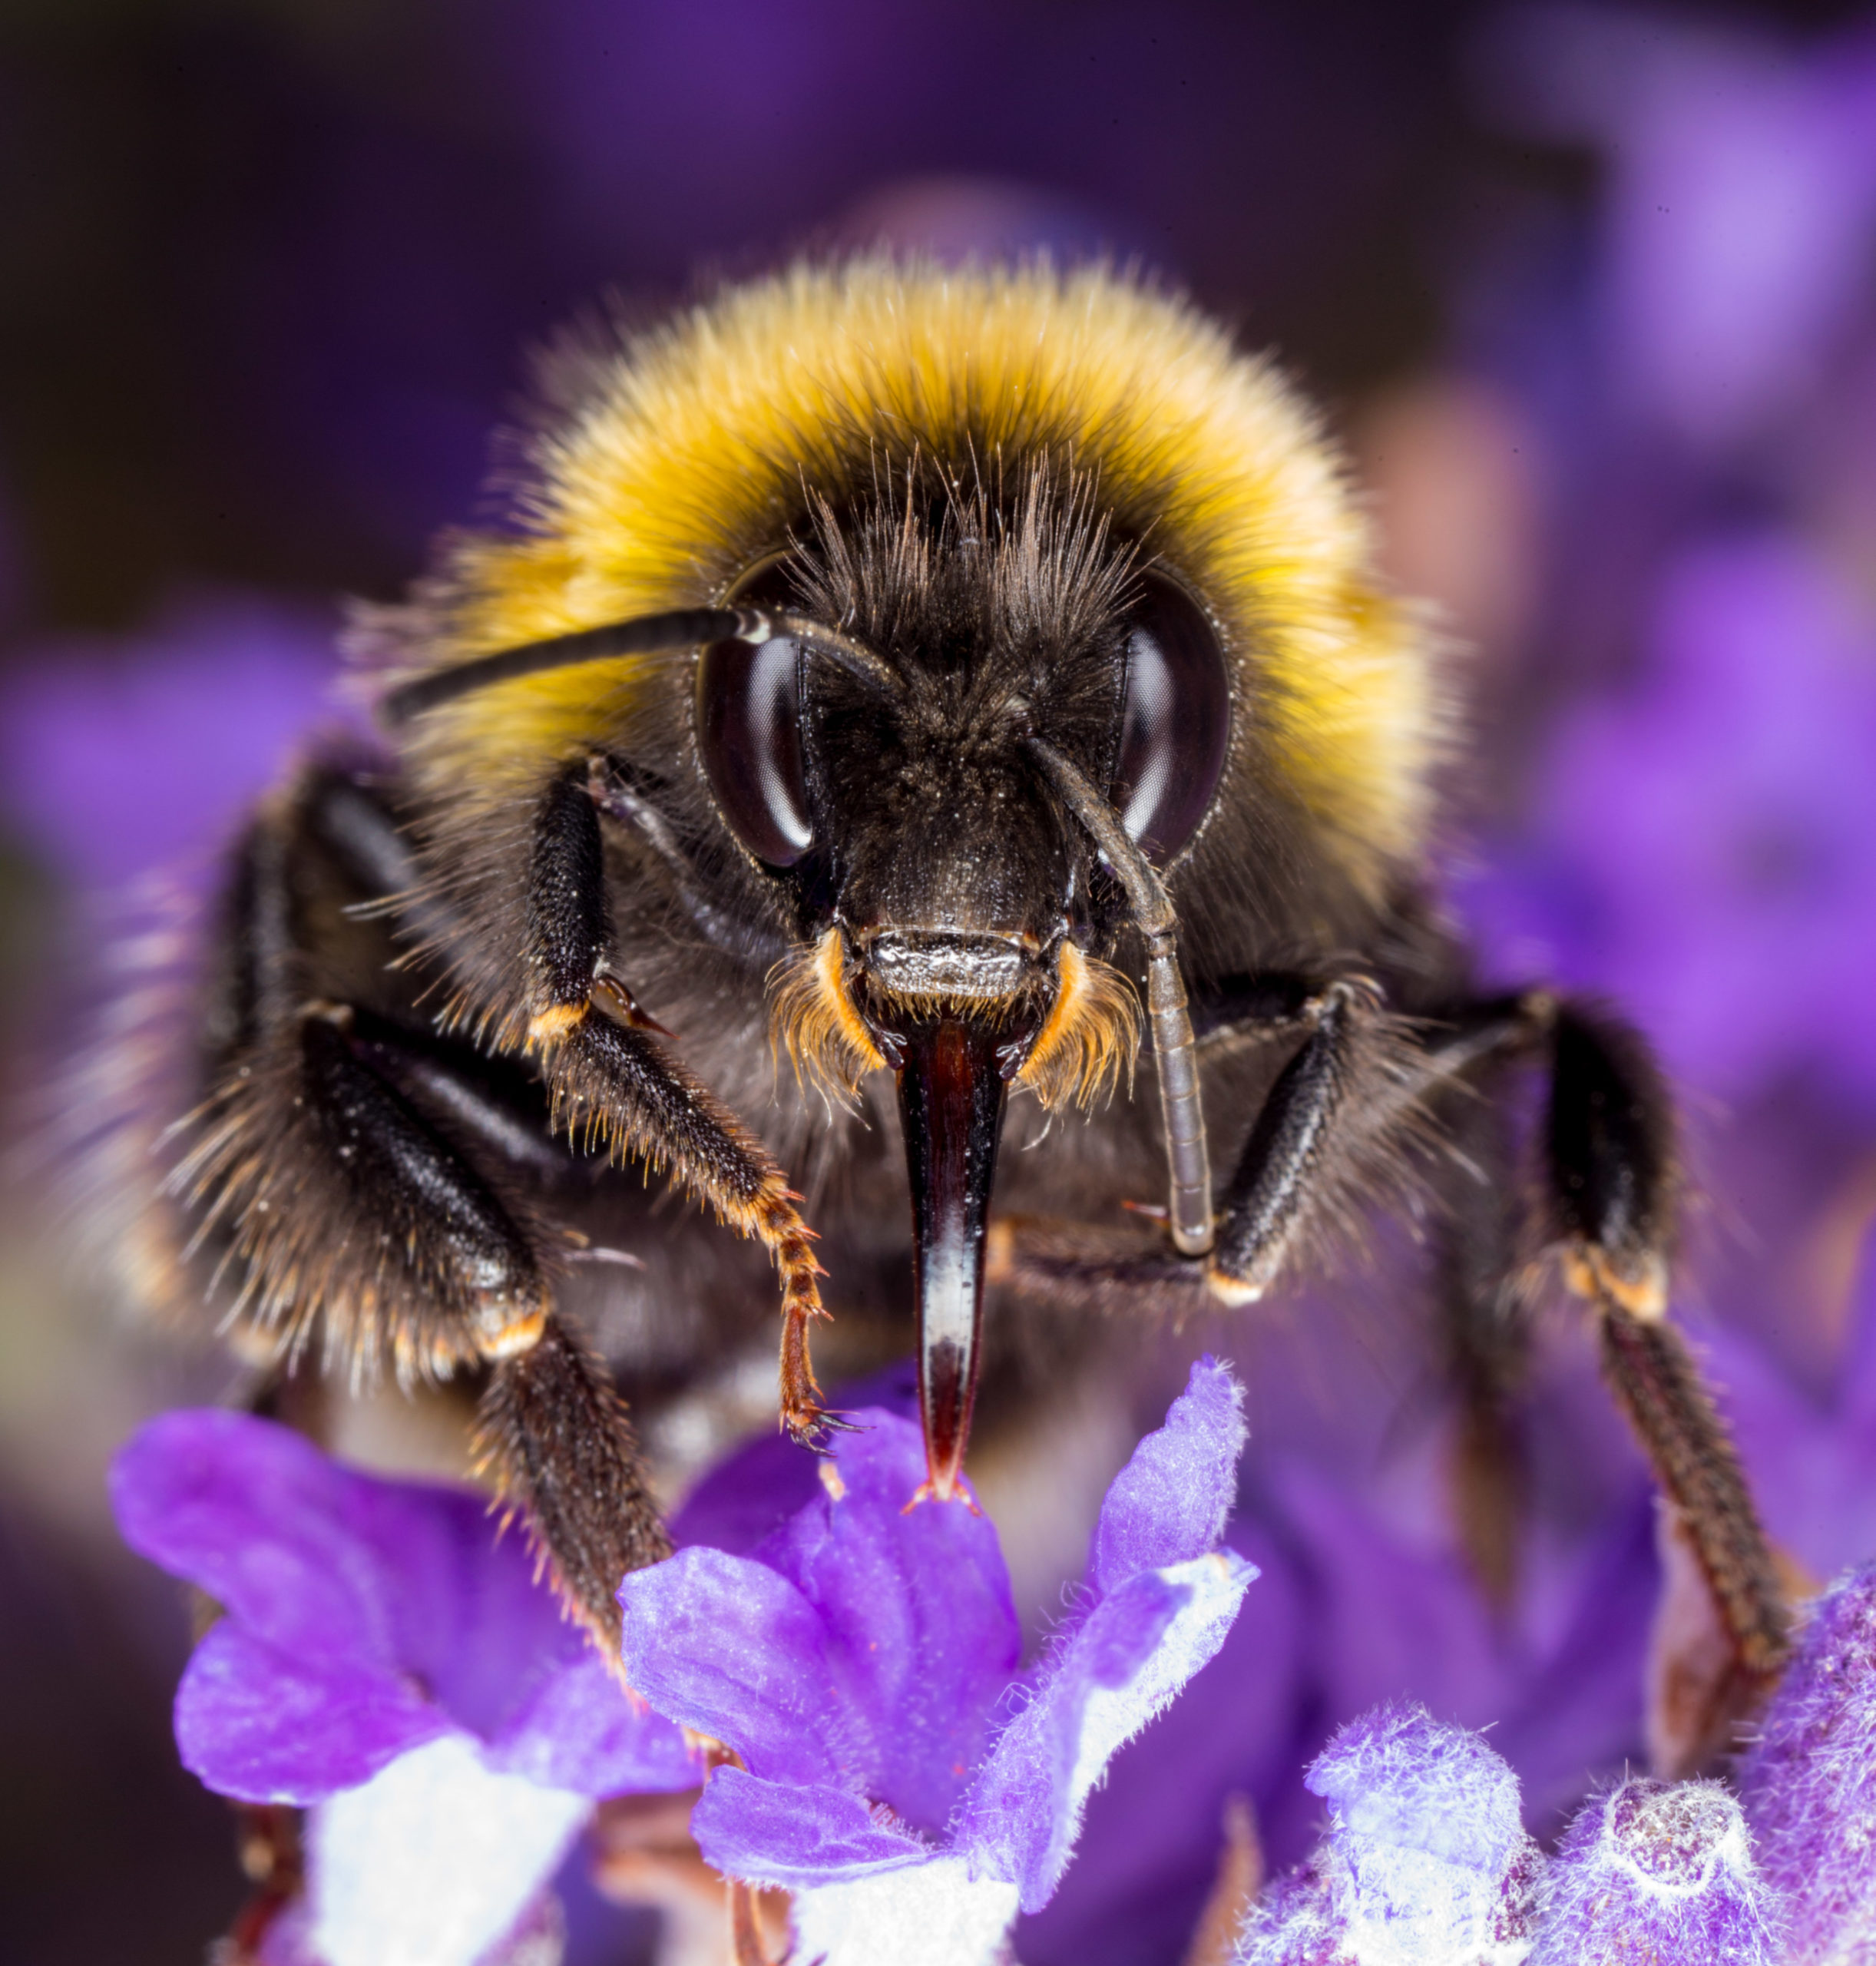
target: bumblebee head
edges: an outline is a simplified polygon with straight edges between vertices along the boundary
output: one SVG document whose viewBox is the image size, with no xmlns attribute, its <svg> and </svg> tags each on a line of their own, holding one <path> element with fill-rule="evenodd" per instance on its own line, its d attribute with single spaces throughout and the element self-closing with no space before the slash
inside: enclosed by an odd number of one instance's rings
<svg viewBox="0 0 1876 1966">
<path fill-rule="evenodd" d="M 1216 796 L 1228 747 L 1231 700 L 1219 638 L 1195 597 L 1093 518 L 1075 485 L 1054 486 L 1040 469 L 1013 511 L 946 483 L 928 488 L 911 471 L 902 498 L 843 515 L 823 503 L 812 540 L 739 583 L 730 598 L 784 626 L 765 642 L 727 637 L 706 647 L 696 672 L 698 752 L 723 824 L 785 893 L 806 957 L 778 996 L 777 1030 L 800 1067 L 823 1085 L 848 1091 L 859 1070 L 898 1063 L 905 1027 L 952 1015 L 996 1031 L 1000 1071 L 1051 1103 L 1092 1095 L 1133 1050 L 1132 996 L 1107 965 L 1128 917 L 1125 892 L 1064 800 L 1047 758 L 1063 760 L 1102 793 L 1129 838 L 1162 865 L 1192 842 Z"/>
</svg>

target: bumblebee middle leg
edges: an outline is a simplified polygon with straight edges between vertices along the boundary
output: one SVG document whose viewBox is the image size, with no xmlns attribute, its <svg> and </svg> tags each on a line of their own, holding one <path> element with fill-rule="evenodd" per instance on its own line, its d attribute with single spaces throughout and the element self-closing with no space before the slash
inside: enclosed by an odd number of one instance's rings
<svg viewBox="0 0 1876 1966">
<path fill-rule="evenodd" d="M 1670 1109 L 1653 1066 L 1639 1038 L 1610 1018 L 1576 1005 L 1560 1005 L 1552 1013 L 1550 1087 L 1544 1132 L 1553 1239 L 1561 1251 L 1569 1288 L 1598 1312 L 1604 1372 L 1648 1457 L 1663 1491 L 1677 1511 L 1733 1651 L 1739 1686 L 1722 1693 L 1742 1702 L 1777 1676 L 1789 1650 L 1788 1622 L 1772 1556 L 1735 1450 L 1685 1339 L 1667 1319 L 1667 1262 L 1674 1185 Z"/>
</svg>

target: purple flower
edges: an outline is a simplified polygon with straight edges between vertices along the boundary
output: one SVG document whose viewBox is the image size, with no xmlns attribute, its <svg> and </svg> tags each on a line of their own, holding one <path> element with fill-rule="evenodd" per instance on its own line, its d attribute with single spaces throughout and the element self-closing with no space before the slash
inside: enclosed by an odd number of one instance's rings
<svg viewBox="0 0 1876 1966">
<path fill-rule="evenodd" d="M 1841 1577 L 1814 1605 L 1783 1681 L 1763 1717 L 1761 1734 L 1740 1770 L 1740 1786 L 1765 1876 L 1789 1901 L 1787 1958 L 1796 1966 L 1868 1958 L 1876 1944 L 1876 1564 Z"/>
<path fill-rule="evenodd" d="M 499 1536 L 485 1497 L 463 1491 L 384 1481 L 346 1470 L 290 1430 L 246 1415 L 212 1411 L 175 1412 L 150 1423 L 122 1451 L 112 1471 L 112 1499 L 124 1538 L 144 1556 L 200 1587 L 223 1612 L 193 1654 L 177 1695 L 174 1726 L 183 1762 L 210 1788 L 240 1800 L 316 1805 L 311 1826 L 310 1951 L 329 1966 L 444 1965 L 477 1960 L 524 1915 L 600 1796 L 690 1787 L 700 1773 L 677 1728 L 634 1704 L 541 1584 L 519 1535 Z"/>
<path fill-rule="evenodd" d="M 1745 1812 L 1720 1783 L 1626 1779 L 1580 1810 L 1549 1862 L 1520 1826 L 1517 1777 L 1480 1734 L 1434 1722 L 1422 1707 L 1388 1702 L 1343 1729 L 1309 1770 L 1309 1786 L 1329 1804 L 1328 1830 L 1311 1859 L 1268 1888 L 1245 1922 L 1238 1966 L 1619 1966 L 1644 1959 L 1665 1966 L 1771 1966 L 1779 1928 L 1780 1892 L 1755 1865 Z M 1831 1820 L 1841 1835 L 1841 1797 L 1831 1798 Z"/>
<path fill-rule="evenodd" d="M 1292 1796 L 1301 1784 L 1300 1720 L 1318 1710 L 1319 1693 L 1313 1670 L 1321 1627 L 1292 1550 L 1255 1522 L 1239 1518 L 1227 1526 L 1226 1539 L 1259 1572 L 1224 1645 L 1168 1709 L 1116 1756 L 1103 1783 L 1090 1798 L 1074 1862 L 1047 1908 L 1018 1921 L 1014 1950 L 1026 1966 L 1091 1966 L 1091 1962 L 1177 1958 L 1189 1938 L 1217 1872 L 1223 1820 L 1229 1797 L 1243 1796 L 1252 1805 L 1260 1842 L 1301 1850 L 1308 1838 L 1295 1824 L 1314 1799 Z"/>
<path fill-rule="evenodd" d="M 55 869 L 84 888 L 111 888 L 177 859 L 210 852 L 246 806 L 273 785 L 320 717 L 334 716 L 335 624 L 322 614 L 249 595 L 199 597 L 167 607 L 145 632 L 121 639 L 77 638 L 21 651 L 18 666 L 0 697 L 0 809 Z"/>
<path fill-rule="evenodd" d="M 1514 10 L 1496 49 L 1524 101 L 1519 121 L 1551 136 L 1595 141 L 1606 154 L 1613 181 L 1603 217 L 1608 271 L 1603 303 L 1613 369 L 1633 401 L 1688 440 L 1712 446 L 1751 436 L 1802 402 L 1862 299 L 1864 253 L 1876 222 L 1876 48 L 1864 35 L 1802 58 L 1739 31 L 1613 9 L 1552 5 Z"/>
<path fill-rule="evenodd" d="M 1876 1102 L 1876 1039 L 1867 1020 L 1842 1014 L 1840 980 L 1876 964 L 1876 640 L 1854 598 L 1821 559 L 1792 540 L 1768 538 L 1688 554 L 1665 581 L 1646 675 L 1626 694 L 1595 698 L 1561 726 L 1541 776 L 1532 841 L 1474 893 L 1474 912 L 1498 968 L 1550 974 L 1612 994 L 1656 1041 L 1672 1070 L 1706 1089 L 1738 1097 L 1804 1066 L 1828 1068 L 1835 1088 Z"/>
<path fill-rule="evenodd" d="M 1225 1369 L 1207 1359 L 1193 1367 L 1187 1389 L 1110 1487 L 1094 1538 L 1082 1612 L 1029 1681 L 1016 1677 L 1020 1634 L 994 1529 L 967 1508 L 907 1506 L 924 1475 L 918 1429 L 890 1414 L 874 1411 L 826 1469 L 826 1492 L 745 1557 L 696 1547 L 627 1579 L 621 1591 L 627 1676 L 660 1711 L 736 1749 L 743 1766 L 717 1771 L 693 1815 L 693 1828 L 706 1858 L 729 1875 L 795 1891 L 797 1950 L 831 1961 L 992 1959 L 1017 1910 L 1046 1903 L 1067 1865 L 1087 1796 L 1113 1756 L 1220 1648 L 1254 1570 L 1219 1543 L 1243 1437 L 1238 1388 Z"/>
<path fill-rule="evenodd" d="M 1675 1785 L 1635 1777 L 1589 1802 L 1571 1823 L 1543 1881 L 1539 1938 L 1530 1956 L 1530 1966 L 1618 1966 L 1637 1959 L 1656 1959 L 1675 1966 L 1769 1966 L 1775 1956 L 1770 1915 L 1773 1898 L 1756 1872 L 1745 1819 L 1737 1801 L 1717 1782 L 1694 1780 Z"/>
<path fill-rule="evenodd" d="M 1525 1956 L 1531 1937 L 1543 1856 L 1521 1825 L 1517 1776 L 1479 1734 L 1436 1722 L 1419 1706 L 1388 1702 L 1342 1729 L 1309 1769 L 1308 1786 L 1329 1804 L 1328 1832 L 1309 1862 L 1278 1883 L 1250 1915 L 1239 1958 L 1245 1966 L 1310 1966 L 1352 1958 L 1365 1965 L 1510 1966 Z"/>
</svg>

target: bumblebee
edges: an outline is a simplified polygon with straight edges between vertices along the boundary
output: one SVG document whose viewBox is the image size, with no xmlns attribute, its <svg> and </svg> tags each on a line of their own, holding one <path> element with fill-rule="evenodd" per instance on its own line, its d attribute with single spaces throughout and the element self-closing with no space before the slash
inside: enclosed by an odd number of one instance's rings
<svg viewBox="0 0 1876 1966">
<path fill-rule="evenodd" d="M 200 1299 L 283 1367 L 309 1352 L 338 1373 L 475 1380 L 483 1451 L 574 1612 L 609 1644 L 619 1577 L 669 1547 L 622 1401 L 571 1306 L 597 1242 L 630 1261 L 631 1329 L 607 1343 L 639 1379 L 693 1373 L 720 1342 L 710 1305 L 750 1299 L 730 1231 L 765 1251 L 779 1277 L 781 1424 L 809 1447 L 842 1421 L 822 1406 L 809 1340 L 852 1277 L 909 1266 L 931 1506 L 958 1496 L 990 1319 L 1171 1317 L 1257 1300 L 1418 1167 L 1436 1191 L 1437 1288 L 1474 1463 L 1500 1467 L 1519 1342 L 1517 1271 L 1534 1237 L 1599 1319 L 1607 1371 L 1686 1526 L 1745 1676 L 1775 1671 L 1785 1630 L 1765 1546 L 1727 1440 L 1665 1311 L 1676 1186 L 1669 1110 L 1642 1043 L 1609 1014 L 1542 990 L 1482 996 L 1428 872 L 1453 723 L 1434 637 L 1375 574 L 1368 521 L 1318 422 L 1278 374 L 1180 300 L 1104 269 L 951 271 L 869 258 L 736 286 L 659 329 L 561 362 L 501 527 L 454 539 L 409 604 L 363 615 L 352 639 L 385 736 L 379 754 L 322 756 L 256 814 L 229 863 L 155 1230 L 166 1289 Z M 1537 1181 L 1517 1179 L 1505 1116 L 1516 1078 L 1544 1079 Z M 1479 1500 L 1470 1527 L 1481 1565 L 1503 1567 L 1504 1511 Z M 661 1216 L 621 1170 L 659 1173 L 703 1210 Z M 1033 1150 L 999 1155 L 1013 1112 Z"/>
</svg>

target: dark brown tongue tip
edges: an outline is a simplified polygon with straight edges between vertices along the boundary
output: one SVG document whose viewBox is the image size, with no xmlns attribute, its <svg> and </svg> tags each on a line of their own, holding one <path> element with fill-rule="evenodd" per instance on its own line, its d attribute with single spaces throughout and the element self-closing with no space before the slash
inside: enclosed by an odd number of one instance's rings
<svg viewBox="0 0 1876 1966">
<path fill-rule="evenodd" d="M 958 1488 L 981 1362 L 984 1240 L 1007 1089 L 998 1054 L 1009 1034 L 988 1020 L 941 1016 L 907 1024 L 898 1086 L 913 1213 L 915 1290 L 919 1328 L 921 1403 L 928 1458 L 928 1479 L 915 1499 L 970 1499 Z"/>
</svg>

